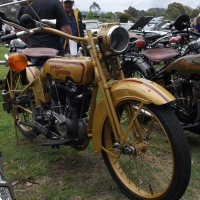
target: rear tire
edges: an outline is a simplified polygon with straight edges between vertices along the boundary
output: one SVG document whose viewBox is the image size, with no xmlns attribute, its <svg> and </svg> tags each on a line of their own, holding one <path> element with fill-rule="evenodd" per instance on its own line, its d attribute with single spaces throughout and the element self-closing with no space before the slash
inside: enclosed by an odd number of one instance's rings
<svg viewBox="0 0 200 200">
<path fill-rule="evenodd" d="M 139 58 L 137 62 L 138 62 L 143 65 L 141 66 L 143 67 L 139 67 L 132 61 L 125 61 L 124 67 L 123 71 L 126 78 L 145 78 L 149 76 L 150 75 L 146 72 L 149 70 L 151 74 L 151 71 L 149 67 L 146 63 L 141 60 L 140 62 Z"/>
<path fill-rule="evenodd" d="M 20 124 L 20 122 L 26 122 L 31 123 L 35 126 L 36 122 L 34 118 L 34 107 L 35 103 L 34 99 L 34 94 L 32 88 L 30 87 L 25 90 L 24 89 L 28 84 L 28 82 L 27 81 L 27 85 L 22 85 L 21 82 L 21 78 L 20 73 L 16 72 L 14 73 L 10 73 L 10 74 L 12 77 L 10 86 L 9 86 L 11 91 L 13 91 L 12 94 L 12 96 L 17 98 L 17 97 L 21 96 L 26 95 L 30 96 L 29 101 L 21 105 L 14 111 L 16 112 L 11 114 L 13 114 L 13 118 L 16 117 L 16 125 L 18 129 L 25 137 L 30 138 L 34 138 L 40 135 L 40 132 L 37 131 L 37 128 L 33 127 L 27 126 Z M 23 95 L 21 92 L 24 90 Z"/>
<path fill-rule="evenodd" d="M 130 199 L 139 200 L 148 200 L 152 199 L 161 200 L 179 200 L 184 193 L 189 183 L 191 169 L 191 161 L 190 152 L 187 139 L 179 122 L 171 109 L 166 105 L 143 105 L 140 116 L 145 115 L 149 117 L 148 122 L 143 123 L 142 117 L 138 118 L 134 116 L 140 105 L 140 102 L 130 101 L 123 101 L 116 106 L 116 110 L 119 118 L 122 132 L 121 138 L 124 138 L 124 142 L 120 142 L 120 137 L 115 139 L 108 117 L 105 121 L 103 130 L 102 141 L 103 146 L 107 151 L 102 150 L 103 159 L 113 179 L 121 189 Z"/>
</svg>

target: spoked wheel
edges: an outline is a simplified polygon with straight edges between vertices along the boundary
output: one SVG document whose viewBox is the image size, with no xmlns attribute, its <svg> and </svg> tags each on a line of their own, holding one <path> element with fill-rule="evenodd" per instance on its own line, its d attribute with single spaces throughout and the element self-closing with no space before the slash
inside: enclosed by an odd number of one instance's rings
<svg viewBox="0 0 200 200">
<path fill-rule="evenodd" d="M 116 109 L 120 123 L 121 131 L 121 135 L 116 137 L 115 138 L 108 118 L 106 119 L 103 130 L 103 135 L 102 139 L 103 147 L 102 154 L 107 167 L 111 175 L 117 184 L 130 199 L 139 200 L 149 199 L 164 200 L 175 200 L 180 199 L 187 187 L 190 179 L 191 163 L 190 153 L 188 143 L 180 124 L 174 114 L 167 105 L 156 106 L 156 105 L 144 105 L 138 102 L 132 101 L 123 101 L 116 106 Z M 149 118 L 148 122 L 143 123 L 144 121 L 141 116 L 144 116 Z"/>
<path fill-rule="evenodd" d="M 26 125 L 26 123 L 30 123 L 34 125 L 36 124 L 34 113 L 34 104 L 35 106 L 34 100 L 34 96 L 32 88 L 30 87 L 26 89 L 24 88 L 28 85 L 22 85 L 21 82 L 20 78 L 20 73 L 16 72 L 14 72 L 10 75 L 12 76 L 9 87 L 11 92 L 12 97 L 18 98 L 19 103 L 20 104 L 15 106 L 15 109 L 13 109 L 13 117 L 16 118 L 16 125 L 19 130 L 24 136 L 28 138 L 32 138 L 36 137 L 41 134 L 37 131 L 37 128 Z M 24 91 L 23 93 L 21 92 Z"/>
</svg>

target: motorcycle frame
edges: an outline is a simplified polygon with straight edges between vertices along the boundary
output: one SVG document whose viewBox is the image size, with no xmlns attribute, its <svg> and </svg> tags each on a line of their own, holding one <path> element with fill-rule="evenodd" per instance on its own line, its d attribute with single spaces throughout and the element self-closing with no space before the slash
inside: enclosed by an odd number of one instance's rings
<svg viewBox="0 0 200 200">
<path fill-rule="evenodd" d="M 115 109 L 115 105 L 120 102 L 124 100 L 139 100 L 141 103 L 139 108 L 133 120 L 136 118 L 144 103 L 145 104 L 150 104 L 152 103 L 158 105 L 166 104 L 175 99 L 170 93 L 159 85 L 148 80 L 142 79 L 133 78 L 125 79 L 124 75 L 122 70 L 119 70 L 119 75 L 118 80 L 111 81 L 106 79 L 99 56 L 102 55 L 95 45 L 95 41 L 97 41 L 97 37 L 93 37 L 90 30 L 87 30 L 87 38 L 76 37 L 51 28 L 42 26 L 42 27 L 32 29 L 29 33 L 22 31 L 24 35 L 25 34 L 35 33 L 35 32 L 44 31 L 59 35 L 66 38 L 73 40 L 77 42 L 83 42 L 87 44 L 91 59 L 94 69 L 94 79 L 92 84 L 95 86 L 92 92 L 92 98 L 90 106 L 89 119 L 87 129 L 87 133 L 90 138 L 92 137 L 93 142 L 94 152 L 96 154 L 100 153 L 102 149 L 103 150 L 113 155 L 112 153 L 107 150 L 101 145 L 102 137 L 102 133 L 104 122 L 107 116 L 109 118 L 114 136 L 117 141 L 119 137 L 122 144 L 125 140 L 125 136 L 123 137 L 121 133 L 120 123 L 117 116 Z M 27 77 L 30 82 L 21 92 L 22 94 L 31 86 L 35 95 L 35 99 L 36 105 L 40 105 L 42 101 L 45 102 L 44 93 L 37 96 L 37 91 L 43 91 L 42 86 L 46 79 L 47 78 L 42 77 L 36 68 L 31 72 L 35 74 L 34 75 L 29 72 L 27 73 Z M 16 120 L 16 109 L 18 108 L 18 104 L 13 107 L 14 120 Z M 101 98 L 97 105 L 96 103 L 97 95 L 100 90 Z M 17 134 L 16 121 L 15 124 L 15 128 L 16 142 L 18 145 L 18 138 Z M 117 64 L 120 69 L 121 67 L 120 60 L 117 57 Z"/>
</svg>

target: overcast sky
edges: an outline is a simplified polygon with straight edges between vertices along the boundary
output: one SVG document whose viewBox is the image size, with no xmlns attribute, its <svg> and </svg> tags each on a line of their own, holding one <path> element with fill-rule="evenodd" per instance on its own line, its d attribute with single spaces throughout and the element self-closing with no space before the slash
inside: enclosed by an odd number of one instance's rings
<svg viewBox="0 0 200 200">
<path fill-rule="evenodd" d="M 129 8 L 129 6 L 133 7 L 138 10 L 148 10 L 148 9 L 153 7 L 164 8 L 166 9 L 169 3 L 178 2 L 184 5 L 190 6 L 191 8 L 195 8 L 200 5 L 200 2 L 192 0 L 184 0 L 180 1 L 170 0 L 116 0 L 96 0 L 98 1 L 92 0 L 85 0 L 87 1 L 79 0 L 75 0 L 75 4 L 74 7 L 79 9 L 81 11 L 89 11 L 89 7 L 95 2 L 100 6 L 101 10 L 101 11 L 110 12 L 118 12 L 116 11 L 122 12 L 127 9 Z"/>
</svg>

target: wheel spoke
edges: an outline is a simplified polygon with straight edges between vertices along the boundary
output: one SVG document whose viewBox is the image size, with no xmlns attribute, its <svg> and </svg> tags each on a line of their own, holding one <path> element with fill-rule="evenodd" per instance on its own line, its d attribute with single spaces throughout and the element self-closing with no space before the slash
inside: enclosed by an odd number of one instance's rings
<svg viewBox="0 0 200 200">
<path fill-rule="evenodd" d="M 150 105 L 146 106 L 141 103 L 134 101 L 125 102 L 125 100 L 124 102 L 116 106 L 116 110 L 120 122 L 121 130 L 121 134 L 122 141 L 115 138 L 110 124 L 108 118 L 105 123 L 103 137 L 103 148 L 102 154 L 109 170 L 112 175 L 118 183 L 118 185 L 122 185 L 123 191 L 126 187 L 128 194 L 131 190 L 133 197 L 136 193 L 135 199 L 138 199 L 138 195 L 142 198 L 157 198 L 163 195 L 170 187 L 173 181 L 175 168 L 174 158 L 175 152 L 171 140 L 180 140 L 174 133 L 173 129 L 167 132 L 165 128 L 166 126 L 168 130 L 171 128 L 170 124 L 173 121 L 166 121 L 171 118 L 164 119 L 165 112 L 163 108 L 163 113 L 156 108 L 152 111 L 148 107 L 153 108 Z M 158 114 L 161 119 L 162 116 L 162 123 L 154 113 Z M 182 131 L 181 127 L 179 131 Z M 182 154 L 178 155 L 182 157 Z M 178 184 L 176 187 L 180 187 Z"/>
</svg>

